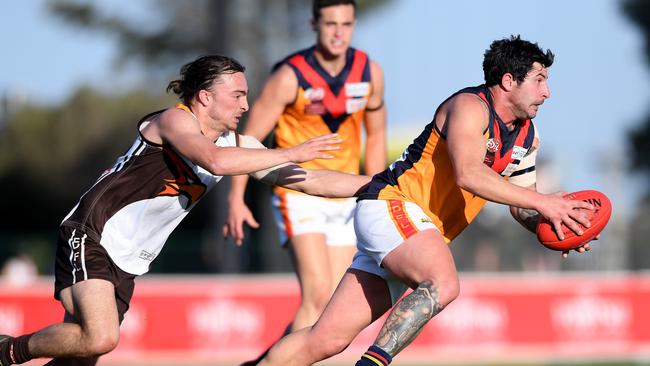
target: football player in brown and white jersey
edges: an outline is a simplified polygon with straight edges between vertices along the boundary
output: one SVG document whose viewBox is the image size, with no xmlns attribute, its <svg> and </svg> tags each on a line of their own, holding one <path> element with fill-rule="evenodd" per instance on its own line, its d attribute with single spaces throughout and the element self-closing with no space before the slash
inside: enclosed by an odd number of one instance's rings
<svg viewBox="0 0 650 366">
<path fill-rule="evenodd" d="M 129 150 L 118 158 L 114 166 L 102 174 L 61 223 L 55 265 L 55 296 L 66 310 L 63 322 L 51 325 L 34 333 L 16 337 L 0 336 L 0 366 L 20 364 L 35 358 L 53 358 L 47 365 L 95 365 L 99 356 L 112 350 L 118 345 L 120 324 L 128 307 L 134 288 L 134 278 L 147 272 L 151 263 L 160 253 L 168 236 L 210 188 L 214 187 L 224 175 L 248 174 L 269 184 L 274 184 L 316 195 L 335 197 L 351 197 L 369 181 L 368 177 L 323 170 L 313 171 L 304 169 L 296 164 L 315 159 L 328 159 L 338 147 L 339 140 L 334 133 L 311 139 L 297 146 L 280 149 L 266 149 L 255 138 L 237 135 L 234 131 L 241 117 L 248 109 L 248 89 L 243 66 L 233 59 L 217 55 L 203 56 L 181 68 L 181 78 L 170 83 L 168 89 L 179 95 L 182 104 L 149 114 L 140 120 L 136 139 Z"/>
</svg>

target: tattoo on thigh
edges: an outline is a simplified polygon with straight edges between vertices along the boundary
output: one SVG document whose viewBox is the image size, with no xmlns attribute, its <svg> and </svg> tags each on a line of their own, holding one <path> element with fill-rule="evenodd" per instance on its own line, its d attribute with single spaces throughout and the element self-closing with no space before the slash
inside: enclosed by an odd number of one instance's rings
<svg viewBox="0 0 650 366">
<path fill-rule="evenodd" d="M 412 293 L 405 297 L 396 305 L 389 315 L 379 334 L 375 343 L 393 357 L 402 350 L 415 339 L 429 320 L 443 309 L 439 301 L 439 292 L 437 287 L 435 287 L 431 281 L 425 281 L 418 286 Z"/>
</svg>

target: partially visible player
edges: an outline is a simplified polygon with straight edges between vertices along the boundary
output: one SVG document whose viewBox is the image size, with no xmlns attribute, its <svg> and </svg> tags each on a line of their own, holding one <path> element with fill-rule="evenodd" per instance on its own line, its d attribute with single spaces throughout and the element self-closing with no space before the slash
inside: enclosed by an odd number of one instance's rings
<svg viewBox="0 0 650 366">
<path fill-rule="evenodd" d="M 510 206 L 513 216 L 532 232 L 540 215 L 548 218 L 558 230 L 563 223 L 577 233 L 582 234 L 579 224 L 590 226 L 587 217 L 576 208 L 593 209 L 587 202 L 564 199 L 556 194 L 541 194 L 536 191 L 535 156 L 539 141 L 532 119 L 549 95 L 548 70 L 555 56 L 518 36 L 494 41 L 486 52 L 483 65 L 486 84 L 459 90 L 439 106 L 432 121 L 396 161 L 385 171 L 374 176 L 370 184 L 360 196 L 355 217 L 355 226 L 359 241 L 359 251 L 320 318 L 313 326 L 286 336 L 273 347 L 259 365 L 309 365 L 339 353 L 366 327 L 394 306 L 374 343 L 355 365 L 385 366 L 419 334 L 428 321 L 459 295 L 459 280 L 448 245 L 476 216 L 487 200 Z M 408 286 L 414 291 L 397 302 Z M 589 248 L 587 244 L 577 250 L 582 253 Z"/>
<path fill-rule="evenodd" d="M 118 345 L 120 324 L 129 307 L 136 277 L 148 272 L 150 264 L 160 253 L 169 235 L 201 198 L 226 175 L 248 174 L 269 184 L 277 184 L 311 194 L 335 197 L 351 197 L 369 181 L 369 177 L 322 170 L 310 171 L 293 164 L 320 158 L 330 158 L 330 153 L 339 149 L 334 134 L 309 140 L 294 147 L 273 150 L 264 148 L 256 139 L 234 133 L 240 118 L 248 109 L 248 89 L 243 66 L 231 58 L 214 55 L 202 57 L 182 67 L 180 80 L 172 81 L 169 86 L 182 100 L 182 104 L 144 116 L 138 124 L 138 134 L 131 148 L 85 193 L 60 226 L 55 265 L 55 295 L 65 310 L 64 320 L 31 334 L 16 337 L 0 336 L 0 366 L 20 364 L 35 358 L 54 358 L 48 365 L 95 365 L 100 355 L 110 352 Z"/>
<path fill-rule="evenodd" d="M 250 116 L 243 133 L 262 140 L 273 130 L 277 147 L 294 146 L 310 138 L 335 131 L 342 141 L 341 149 L 333 153 L 334 159 L 308 162 L 300 165 L 312 169 L 328 169 L 355 174 L 359 173 L 362 153 L 362 126 L 366 133 L 364 173 L 372 176 L 386 167 L 385 121 L 386 113 L 383 100 L 383 75 L 380 66 L 369 58 L 367 54 L 350 46 L 356 19 L 356 4 L 354 0 L 314 0 L 312 25 L 316 35 L 316 44 L 289 56 L 277 65 L 251 110 Z M 322 311 L 343 274 L 350 264 L 357 247 L 353 224 L 354 199 L 334 200 L 308 196 L 276 187 L 273 199 L 274 212 L 281 236 L 280 241 L 289 248 L 301 290 L 301 302 L 290 329 L 296 330 L 313 324 Z M 259 226 L 244 201 L 247 176 L 233 177 L 229 201 L 229 213 L 226 228 L 239 245 L 243 238 L 243 222 L 255 228 Z"/>
</svg>

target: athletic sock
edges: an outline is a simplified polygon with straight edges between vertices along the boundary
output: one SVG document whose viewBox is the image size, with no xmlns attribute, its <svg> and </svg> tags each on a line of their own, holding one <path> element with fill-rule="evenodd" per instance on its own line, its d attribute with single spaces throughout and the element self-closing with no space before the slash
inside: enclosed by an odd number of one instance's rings
<svg viewBox="0 0 650 366">
<path fill-rule="evenodd" d="M 33 359 L 29 351 L 28 346 L 29 339 L 32 337 L 32 333 L 27 335 L 24 335 L 14 338 L 9 342 L 8 348 L 11 364 L 21 364 Z"/>
<path fill-rule="evenodd" d="M 386 366 L 390 364 L 393 358 L 386 352 L 377 346 L 373 345 L 369 347 L 369 348 L 355 365 L 356 366 Z"/>
<path fill-rule="evenodd" d="M 11 358 L 10 354 L 11 344 L 13 339 L 14 338 L 6 335 L 0 335 L 0 365 L 2 366 L 6 366 L 11 364 Z"/>
</svg>

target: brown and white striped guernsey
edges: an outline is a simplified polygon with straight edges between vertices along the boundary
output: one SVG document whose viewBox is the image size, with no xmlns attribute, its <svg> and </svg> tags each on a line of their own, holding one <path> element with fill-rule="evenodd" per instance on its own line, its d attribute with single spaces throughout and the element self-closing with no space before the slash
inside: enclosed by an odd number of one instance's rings
<svg viewBox="0 0 650 366">
<path fill-rule="evenodd" d="M 180 155 L 171 145 L 154 143 L 145 139 L 140 132 L 128 151 L 117 159 L 113 167 L 103 173 L 92 187 L 83 195 L 78 203 L 64 219 L 61 225 L 81 229 L 103 246 L 117 266 L 126 272 L 138 275 L 146 273 L 153 260 L 158 256 L 170 234 L 202 197 L 221 180 L 222 176 L 216 176 Z M 225 132 L 215 142 L 215 146 L 226 147 L 238 146 L 235 132 Z M 147 125 L 152 117 L 163 111 L 157 111 L 142 118 L 138 124 L 139 132 Z M 191 113 L 184 106 L 178 107 Z"/>
</svg>

